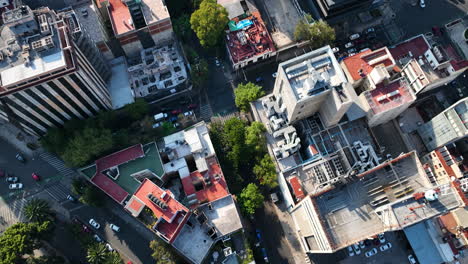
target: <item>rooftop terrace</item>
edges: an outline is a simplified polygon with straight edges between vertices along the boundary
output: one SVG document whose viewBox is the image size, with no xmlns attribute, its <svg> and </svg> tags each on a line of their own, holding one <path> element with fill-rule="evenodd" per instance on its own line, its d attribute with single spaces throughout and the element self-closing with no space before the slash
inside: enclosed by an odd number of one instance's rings
<svg viewBox="0 0 468 264">
<path fill-rule="evenodd" d="M 385 67 L 389 67 L 395 65 L 395 62 L 387 47 L 384 47 L 374 51 L 367 49 L 353 56 L 348 57 L 343 60 L 343 62 L 347 69 L 353 80 L 356 81 L 370 74 L 373 69 L 377 66 L 383 65 Z"/>
<path fill-rule="evenodd" d="M 402 105 L 404 105 L 414 101 L 416 97 L 409 87 L 405 79 L 401 78 L 388 84 L 382 83 L 378 84 L 374 90 L 363 92 L 366 100 L 374 114 L 376 114 L 390 110 Z"/>
<path fill-rule="evenodd" d="M 230 30 L 226 36 L 229 53 L 232 59 L 235 64 L 256 56 L 259 56 L 266 53 L 275 51 L 273 41 L 258 11 L 253 11 L 252 15 L 240 20 L 235 18 L 229 23 L 236 26 L 230 26 Z"/>
</svg>

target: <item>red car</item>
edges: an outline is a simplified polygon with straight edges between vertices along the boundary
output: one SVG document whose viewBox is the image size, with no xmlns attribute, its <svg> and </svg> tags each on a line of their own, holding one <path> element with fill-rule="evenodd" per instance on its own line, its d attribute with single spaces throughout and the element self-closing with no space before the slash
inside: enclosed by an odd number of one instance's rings
<svg viewBox="0 0 468 264">
<path fill-rule="evenodd" d="M 173 115 L 177 115 L 183 112 L 182 111 L 181 109 L 174 109 L 176 110 L 172 110 L 171 112 Z"/>
<path fill-rule="evenodd" d="M 32 173 L 32 177 L 35 181 L 39 181 L 40 180 L 40 176 L 35 173 Z"/>
</svg>

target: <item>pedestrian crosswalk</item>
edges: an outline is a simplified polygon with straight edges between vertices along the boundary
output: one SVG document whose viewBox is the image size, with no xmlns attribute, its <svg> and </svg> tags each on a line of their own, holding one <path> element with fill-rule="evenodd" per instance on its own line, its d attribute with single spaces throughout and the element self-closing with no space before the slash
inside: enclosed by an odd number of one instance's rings
<svg viewBox="0 0 468 264">
<path fill-rule="evenodd" d="M 69 189 L 59 182 L 54 182 L 56 183 L 50 184 L 44 188 L 44 191 L 48 193 L 52 198 L 59 202 L 63 201 L 67 199 L 67 197 L 70 193 Z"/>
<path fill-rule="evenodd" d="M 223 115 L 220 114 L 211 118 L 211 122 L 219 122 L 224 124 L 226 121 L 232 118 L 236 118 L 235 117 L 239 118 L 239 116 L 238 112 L 234 112 L 232 113 L 231 113 Z"/>
<path fill-rule="evenodd" d="M 40 154 L 40 158 L 58 170 L 61 175 L 66 177 L 75 174 L 75 171 L 70 168 L 67 167 L 64 162 L 54 155 L 47 152 L 44 152 Z"/>
<path fill-rule="evenodd" d="M 209 104 L 205 104 L 200 107 L 200 118 L 206 121 L 209 121 L 211 118 L 213 114 L 211 106 Z"/>
<path fill-rule="evenodd" d="M 13 224 L 24 220 L 23 217 L 23 208 L 25 204 L 26 200 L 24 198 L 20 198 L 18 199 L 14 199 L 7 202 L 3 200 L 0 201 L 0 232 L 3 232 L 5 229 Z"/>
</svg>

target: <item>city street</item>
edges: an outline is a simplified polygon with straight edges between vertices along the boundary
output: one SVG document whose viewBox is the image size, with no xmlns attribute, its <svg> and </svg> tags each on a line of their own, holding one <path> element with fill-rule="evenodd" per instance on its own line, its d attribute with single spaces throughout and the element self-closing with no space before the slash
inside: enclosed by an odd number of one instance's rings
<svg viewBox="0 0 468 264">
<path fill-rule="evenodd" d="M 426 1 L 426 8 L 421 8 L 418 2 L 416 6 L 411 5 L 409 0 L 390 0 L 390 4 L 393 10 L 396 14 L 395 23 L 405 32 L 405 38 L 408 38 L 414 35 L 430 32 L 433 26 L 442 26 L 449 22 L 465 16 L 468 11 L 468 3 L 463 0 L 430 0 Z"/>
</svg>

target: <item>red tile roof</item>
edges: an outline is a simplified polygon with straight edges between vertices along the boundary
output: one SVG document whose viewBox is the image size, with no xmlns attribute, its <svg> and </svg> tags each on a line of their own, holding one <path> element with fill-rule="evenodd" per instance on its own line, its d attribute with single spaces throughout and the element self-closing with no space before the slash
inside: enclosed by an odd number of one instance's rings
<svg viewBox="0 0 468 264">
<path fill-rule="evenodd" d="M 451 64 L 455 71 L 457 71 L 464 68 L 468 67 L 468 61 L 466 60 L 459 61 L 451 60 L 450 59 L 450 64 Z"/>
<path fill-rule="evenodd" d="M 392 56 L 386 47 L 379 49 L 374 51 L 367 49 L 353 56 L 348 57 L 343 60 L 343 62 L 354 80 L 356 81 L 364 77 L 370 73 L 375 67 L 379 65 L 383 65 L 387 67 L 393 66 L 395 63 Z"/>
<path fill-rule="evenodd" d="M 110 19 L 114 30 L 115 35 L 119 35 L 135 29 L 133 25 L 132 19 L 128 7 L 124 4 L 122 0 L 109 0 L 109 5 L 108 7 Z"/>
<path fill-rule="evenodd" d="M 141 144 L 138 144 L 125 149 L 114 153 L 99 159 L 95 162 L 96 164 L 96 173 L 91 180 L 94 184 L 108 195 L 117 202 L 122 203 L 128 195 L 126 191 L 111 179 L 107 176 L 101 173 L 105 170 L 122 164 L 140 157 L 144 156 L 143 148 Z"/>
<path fill-rule="evenodd" d="M 254 23 L 246 30 L 240 30 L 228 33 L 226 37 L 227 37 L 227 45 L 230 54 L 234 63 L 240 62 L 250 58 L 256 56 L 269 52 L 275 52 L 275 47 L 273 41 L 258 11 L 253 11 L 252 15 L 242 20 L 250 20 Z M 246 38 L 246 43 L 242 44 L 238 36 L 239 32 L 245 32 Z M 236 17 L 233 21 L 237 22 L 239 21 Z"/>
<path fill-rule="evenodd" d="M 181 179 L 184 190 L 187 196 L 190 195 L 195 194 L 199 202 L 202 203 L 213 201 L 224 197 L 229 195 L 226 182 L 221 169 L 220 166 L 215 159 L 209 159 L 207 161 L 209 165 L 209 170 L 202 175 L 199 171 L 191 172 L 190 176 Z M 212 184 L 209 186 L 207 186 L 202 177 L 208 177 Z M 194 184 L 198 182 L 203 188 L 203 189 L 196 191 Z M 198 203 L 191 206 L 194 208 L 198 206 Z M 215 179 L 215 175 L 219 176 L 218 180 Z"/>
<path fill-rule="evenodd" d="M 299 179 L 295 176 L 294 176 L 290 178 L 289 181 L 293 190 L 293 192 L 297 200 L 298 201 L 302 200 L 305 196 L 305 195 L 300 184 Z"/>
<path fill-rule="evenodd" d="M 399 58 L 409 56 L 409 52 L 411 52 L 412 56 L 412 57 L 417 58 L 420 56 L 424 56 L 425 52 L 431 48 L 423 35 L 419 35 L 419 36 L 412 38 L 400 43 L 393 47 L 389 49 L 391 54 L 392 54 L 395 59 L 398 60 Z"/>
<path fill-rule="evenodd" d="M 170 244 L 176 237 L 176 236 L 188 218 L 189 214 L 189 210 L 177 200 L 173 198 L 170 190 L 164 190 L 148 179 L 145 179 L 137 190 L 134 195 L 143 202 L 144 202 L 147 207 L 151 209 L 154 214 L 159 219 L 157 226 L 157 231 L 163 234 L 167 239 L 168 237 Z M 167 208 L 163 209 L 153 203 L 147 196 L 149 193 L 163 201 L 167 204 Z M 162 218 L 165 221 L 161 221 Z"/>
<path fill-rule="evenodd" d="M 415 100 L 415 96 L 411 93 L 409 88 L 407 87 L 407 83 L 400 79 L 388 84 L 381 83 L 377 85 L 375 89 L 367 92 L 370 96 L 366 96 L 369 101 L 371 101 L 370 106 L 374 113 L 375 114 L 386 111 L 404 104 Z"/>
</svg>

